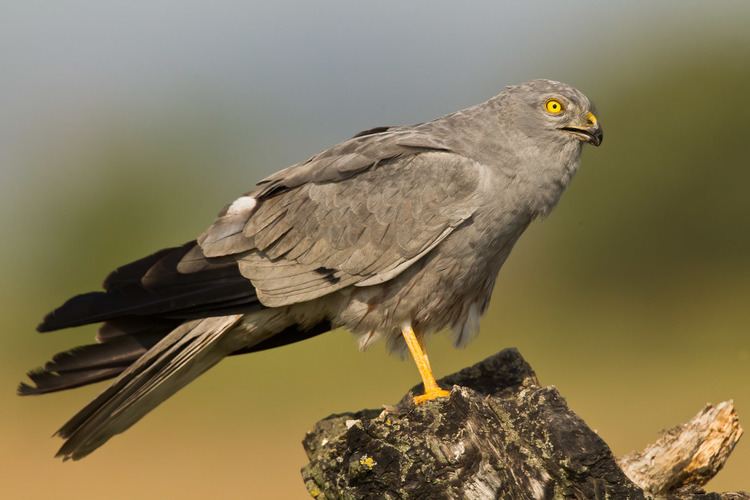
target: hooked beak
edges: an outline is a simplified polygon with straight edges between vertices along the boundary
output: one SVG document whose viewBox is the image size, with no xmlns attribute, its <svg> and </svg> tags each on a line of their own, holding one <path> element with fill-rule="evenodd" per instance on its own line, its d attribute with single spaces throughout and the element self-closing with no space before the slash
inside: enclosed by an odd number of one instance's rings
<svg viewBox="0 0 750 500">
<path fill-rule="evenodd" d="M 581 140 L 592 144 L 595 146 L 599 146 L 603 140 L 603 132 L 594 113 L 589 112 L 585 115 L 586 125 L 573 125 L 562 127 L 560 129 L 571 133 Z"/>
</svg>

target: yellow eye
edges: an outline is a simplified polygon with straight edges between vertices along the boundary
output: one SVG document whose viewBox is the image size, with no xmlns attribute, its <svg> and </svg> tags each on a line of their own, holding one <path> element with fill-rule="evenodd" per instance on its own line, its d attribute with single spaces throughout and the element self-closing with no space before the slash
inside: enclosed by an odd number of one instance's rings
<svg viewBox="0 0 750 500">
<path fill-rule="evenodd" d="M 558 100 L 553 98 L 546 101 L 545 106 L 546 111 L 551 114 L 556 115 L 561 113 L 564 109 L 563 104 Z"/>
</svg>

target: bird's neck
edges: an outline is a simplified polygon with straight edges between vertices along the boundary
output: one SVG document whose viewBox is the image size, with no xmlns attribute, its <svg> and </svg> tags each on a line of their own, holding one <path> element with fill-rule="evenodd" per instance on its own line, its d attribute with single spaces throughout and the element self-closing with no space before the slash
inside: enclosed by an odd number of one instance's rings
<svg viewBox="0 0 750 500">
<path fill-rule="evenodd" d="M 526 208 L 531 217 L 546 216 L 557 203 L 576 172 L 580 163 L 581 143 L 577 141 L 569 141 L 556 147 L 551 147 L 538 151 L 538 154 L 527 155 L 519 159 L 515 166 L 508 166 L 513 170 L 511 182 L 515 189 L 517 200 L 521 207 Z"/>
</svg>

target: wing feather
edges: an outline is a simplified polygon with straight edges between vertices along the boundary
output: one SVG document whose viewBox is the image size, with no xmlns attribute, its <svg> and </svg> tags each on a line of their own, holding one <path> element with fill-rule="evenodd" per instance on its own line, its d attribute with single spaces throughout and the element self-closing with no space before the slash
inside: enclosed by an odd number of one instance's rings
<svg viewBox="0 0 750 500">
<path fill-rule="evenodd" d="M 382 132 L 356 137 L 308 160 L 264 179 L 256 190 L 244 195 L 253 199 L 250 210 L 225 212 L 198 240 L 205 256 L 211 258 L 224 256 L 236 259 L 241 274 L 251 281 L 262 305 L 277 307 L 313 299 L 352 285 L 367 286 L 383 283 L 397 276 L 427 254 L 470 217 L 478 207 L 478 191 L 481 186 L 481 166 L 472 160 L 450 152 L 440 141 L 421 132 L 405 129 L 386 129 Z"/>
</svg>

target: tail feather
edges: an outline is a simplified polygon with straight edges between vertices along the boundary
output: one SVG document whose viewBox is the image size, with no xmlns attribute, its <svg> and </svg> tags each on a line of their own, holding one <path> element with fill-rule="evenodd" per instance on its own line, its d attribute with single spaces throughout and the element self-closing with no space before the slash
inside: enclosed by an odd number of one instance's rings
<svg viewBox="0 0 750 500">
<path fill-rule="evenodd" d="M 147 318 L 128 318 L 103 324 L 97 336 L 98 343 L 81 346 L 57 354 L 41 368 L 31 370 L 26 374 L 34 384 L 20 383 L 16 392 L 23 396 L 44 394 L 78 387 L 98 382 L 116 377 L 170 332 L 179 326 L 182 322 L 152 320 Z M 291 325 L 282 331 L 255 344 L 245 346 L 230 355 L 234 355 L 260 351 L 298 342 L 329 331 L 333 328 L 329 321 L 323 321 L 311 326 Z"/>
<path fill-rule="evenodd" d="M 61 352 L 41 368 L 28 373 L 32 383 L 22 383 L 18 388 L 19 395 L 35 395 L 77 387 L 116 377 L 112 385 L 70 419 L 57 433 L 66 440 L 58 453 L 64 459 L 79 459 L 89 454 L 113 436 L 127 429 L 155 407 L 226 356 L 269 349 L 306 339 L 330 330 L 332 325 L 326 319 L 314 325 L 281 323 L 265 326 L 251 340 L 245 335 L 239 345 L 227 333 L 247 314 L 259 314 L 258 321 L 263 324 L 264 306 L 259 302 L 253 286 L 240 272 L 234 259 L 206 258 L 193 240 L 181 247 L 166 249 L 116 269 L 105 279 L 103 291 L 76 296 L 45 317 L 37 330 L 47 331 L 104 321 L 97 335 L 96 343 Z"/>
<path fill-rule="evenodd" d="M 66 440 L 57 455 L 66 460 L 70 459 L 77 460 L 89 454 L 113 436 L 126 430 L 150 411 L 230 353 L 233 348 L 223 341 L 226 333 L 236 325 L 243 315 L 234 315 L 191 321 L 183 324 L 161 340 L 121 374 L 114 384 L 67 422 L 57 433 Z"/>
</svg>

